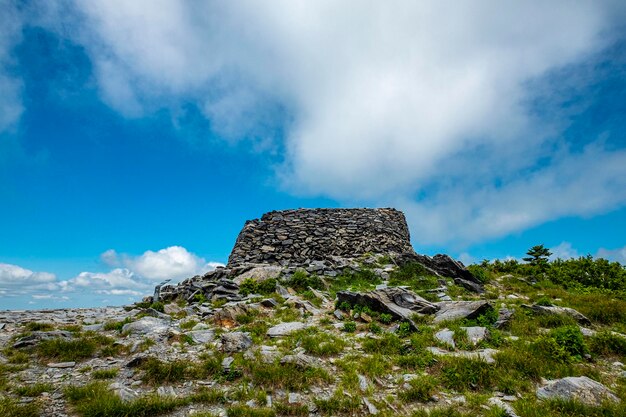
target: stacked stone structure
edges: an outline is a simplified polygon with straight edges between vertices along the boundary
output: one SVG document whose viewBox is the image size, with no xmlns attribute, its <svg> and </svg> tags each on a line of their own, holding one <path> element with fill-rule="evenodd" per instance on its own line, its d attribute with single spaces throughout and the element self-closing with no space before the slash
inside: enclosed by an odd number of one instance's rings
<svg viewBox="0 0 626 417">
<path fill-rule="evenodd" d="M 306 209 L 274 211 L 265 214 L 259 219 L 247 221 L 239 235 L 229 258 L 227 267 L 232 268 L 247 264 L 272 264 L 284 266 L 306 266 L 312 262 L 344 258 L 353 259 L 368 253 L 394 255 L 415 254 L 410 242 L 410 235 L 404 213 L 391 208 L 372 209 L 358 208 L 356 209 Z"/>
</svg>

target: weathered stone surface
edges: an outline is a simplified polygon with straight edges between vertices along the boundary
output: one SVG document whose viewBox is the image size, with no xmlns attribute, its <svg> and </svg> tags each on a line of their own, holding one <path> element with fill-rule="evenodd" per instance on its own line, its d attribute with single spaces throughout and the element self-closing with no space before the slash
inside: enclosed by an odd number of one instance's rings
<svg viewBox="0 0 626 417">
<path fill-rule="evenodd" d="M 284 269 L 282 267 L 275 265 L 260 265 L 258 266 L 253 266 L 248 270 L 240 274 L 233 278 L 233 281 L 238 284 L 240 284 L 245 280 L 249 278 L 253 279 L 256 281 L 264 281 L 272 278 L 276 278 L 280 276 Z"/>
<path fill-rule="evenodd" d="M 139 334 L 159 334 L 164 333 L 168 331 L 170 325 L 169 321 L 158 318 L 147 316 L 149 317 L 143 317 L 137 321 L 125 324 L 122 328 L 122 333 Z"/>
<path fill-rule="evenodd" d="M 567 307 L 551 306 L 544 306 L 535 304 L 530 306 L 523 304 L 522 307 L 529 309 L 536 314 L 545 315 L 565 315 L 573 318 L 579 323 L 583 325 L 591 325 L 591 321 L 586 317 L 575 309 Z"/>
<path fill-rule="evenodd" d="M 495 363 L 494 355 L 499 352 L 498 350 L 489 348 L 472 351 L 456 351 L 452 352 L 441 349 L 437 347 L 429 347 L 426 349 L 436 356 L 451 356 L 482 360 L 488 363 Z"/>
<path fill-rule="evenodd" d="M 416 324 L 412 321 L 411 316 L 416 313 L 427 314 L 435 313 L 438 309 L 436 305 L 426 300 L 409 290 L 398 287 L 388 287 L 363 293 L 347 291 L 338 291 L 337 296 L 339 303 L 346 301 L 352 305 L 362 305 L 367 306 L 375 311 L 391 314 L 395 319 L 408 321 L 413 328 L 417 329 Z"/>
<path fill-rule="evenodd" d="M 267 335 L 271 337 L 278 337 L 285 336 L 299 330 L 301 330 L 307 327 L 305 323 L 299 322 L 285 322 L 272 327 L 267 331 Z"/>
<path fill-rule="evenodd" d="M 237 325 L 237 317 L 242 316 L 248 314 L 250 311 L 258 309 L 258 305 L 249 304 L 241 302 L 237 302 L 235 303 L 230 303 L 225 305 L 220 309 L 216 310 L 213 317 L 214 322 L 219 325 L 223 327 L 231 328 Z"/>
<path fill-rule="evenodd" d="M 455 332 L 446 328 L 441 330 L 437 332 L 434 336 L 438 341 L 451 347 L 454 349 L 456 346 L 454 339 L 454 334 Z"/>
<path fill-rule="evenodd" d="M 410 243 L 409 231 L 403 213 L 394 209 L 385 208 L 381 209 L 307 209 L 275 211 L 264 214 L 260 219 L 248 221 L 240 233 L 228 261 L 228 268 L 248 264 L 255 264 L 295 265 L 299 266 L 308 265 L 311 260 L 319 261 L 328 260 L 332 262 L 334 257 L 356 258 L 367 253 L 401 254 L 406 252 L 414 253 Z"/>
<path fill-rule="evenodd" d="M 187 335 L 189 335 L 195 343 L 204 344 L 209 342 L 213 340 L 215 335 L 213 330 L 193 330 L 187 333 Z"/>
<path fill-rule="evenodd" d="M 299 353 L 294 355 L 287 355 L 280 359 L 281 364 L 288 364 L 286 363 L 292 364 L 298 367 L 298 368 L 305 369 L 313 367 L 317 367 L 322 366 L 320 362 L 317 358 L 303 354 L 304 353 Z"/>
<path fill-rule="evenodd" d="M 222 347 L 222 351 L 230 353 L 235 352 L 239 352 L 247 350 L 253 343 L 249 333 L 247 332 L 233 332 L 229 333 L 222 334 L 221 339 Z"/>
<path fill-rule="evenodd" d="M 415 255 L 417 261 L 433 273 L 439 276 L 453 278 L 456 284 L 462 286 L 467 289 L 474 292 L 480 293 L 484 292 L 481 282 L 476 278 L 472 274 L 462 263 L 453 259 L 447 255 L 442 254 L 438 254 L 430 258 L 428 255 Z"/>
<path fill-rule="evenodd" d="M 73 368 L 76 364 L 76 363 L 72 361 L 73 362 L 48 363 L 47 366 L 47 367 L 52 368 L 64 369 L 65 368 Z"/>
<path fill-rule="evenodd" d="M 461 329 L 465 330 L 467 334 L 468 339 L 471 344 L 476 345 L 482 341 L 488 339 L 490 335 L 488 330 L 484 327 L 478 326 L 471 327 L 461 327 Z"/>
<path fill-rule="evenodd" d="M 499 309 L 498 314 L 498 318 L 496 322 L 494 323 L 494 327 L 497 329 L 502 329 L 508 326 L 509 323 L 513 316 L 515 310 L 511 310 L 504 307 L 503 307 Z"/>
<path fill-rule="evenodd" d="M 537 397 L 540 399 L 549 399 L 556 398 L 568 400 L 577 400 L 590 405 L 599 405 L 604 401 L 620 402 L 620 400 L 615 394 L 602 384 L 582 375 L 581 377 L 568 377 L 551 381 L 545 386 L 537 389 Z"/>
<path fill-rule="evenodd" d="M 437 323 L 448 320 L 455 320 L 461 318 L 473 319 L 483 314 L 494 307 L 487 301 L 481 300 L 479 301 L 453 301 L 439 302 L 434 304 L 439 308 L 435 314 L 434 323 Z"/>
</svg>

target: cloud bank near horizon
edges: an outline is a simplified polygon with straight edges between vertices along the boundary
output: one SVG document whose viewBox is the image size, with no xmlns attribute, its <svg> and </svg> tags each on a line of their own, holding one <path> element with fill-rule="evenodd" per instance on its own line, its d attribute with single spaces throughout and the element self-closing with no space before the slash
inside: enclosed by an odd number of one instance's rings
<svg viewBox="0 0 626 417">
<path fill-rule="evenodd" d="M 619 25 L 626 16 L 626 8 L 621 2 L 520 2 L 503 5 L 496 2 L 316 2 L 284 1 L 268 5 L 250 1 L 195 3 L 168 1 L 112 1 L 44 3 L 20 12 L 13 9 L 18 21 L 36 23 L 84 47 L 91 61 L 101 100 L 127 118 L 140 118 L 168 108 L 175 120 L 183 105 L 192 102 L 226 141 L 249 140 L 256 148 L 280 153 L 282 161 L 275 172 L 279 185 L 292 194 L 328 196 L 343 204 L 394 205 L 406 211 L 412 232 L 425 244 L 457 243 L 463 245 L 509 234 L 564 216 L 593 216 L 626 204 L 626 151 L 613 147 L 618 132 L 598 132 L 579 148 L 562 138 L 576 110 L 562 109 L 562 92 L 553 86 L 555 72 L 574 91 L 596 80 L 573 77 L 566 69 L 593 59 L 620 39 Z M 0 108 L 13 110 L 0 123 L 0 130 L 16 122 L 20 115 L 19 80 L 0 72 L 0 82 L 10 83 L 13 93 L 0 100 Z M 0 45 L 0 63 L 5 67 L 12 46 L 19 41 L 19 28 L 5 28 Z M 119 268 L 155 275 L 138 261 L 118 258 Z M 535 114 L 534 101 L 548 102 L 546 114 Z M 153 253 L 150 260 L 157 263 L 160 253 Z"/>
<path fill-rule="evenodd" d="M 154 252 L 149 250 L 138 256 L 119 254 L 112 249 L 101 254 L 100 259 L 106 266 L 114 268 L 105 272 L 95 272 L 85 271 L 72 278 L 63 280 L 49 272 L 37 272 L 15 265 L 0 263 L 0 296 L 11 297 L 30 297 L 33 305 L 37 300 L 56 301 L 67 301 L 74 297 L 86 294 L 117 297 L 117 301 L 137 300 L 137 297 L 151 294 L 156 284 L 168 278 L 174 283 L 183 279 L 208 272 L 223 264 L 215 262 L 209 262 L 180 246 L 172 246 Z"/>
</svg>

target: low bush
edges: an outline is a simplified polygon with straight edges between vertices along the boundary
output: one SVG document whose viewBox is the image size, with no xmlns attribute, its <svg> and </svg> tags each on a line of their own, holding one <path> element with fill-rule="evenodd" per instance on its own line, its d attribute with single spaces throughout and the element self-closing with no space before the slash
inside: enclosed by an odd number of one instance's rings
<svg viewBox="0 0 626 417">
<path fill-rule="evenodd" d="M 485 362 L 486 361 L 464 358 L 459 358 L 451 357 L 444 360 L 441 372 L 443 385 L 448 388 L 458 391 L 481 391 L 491 389 L 496 385 L 497 377 L 494 366 Z"/>
<path fill-rule="evenodd" d="M 54 392 L 55 390 L 53 385 L 49 383 L 36 383 L 36 384 L 17 387 L 13 389 L 13 392 L 18 395 L 24 397 L 36 397 L 45 392 L 50 393 Z"/>
<path fill-rule="evenodd" d="M 116 377 L 118 373 L 118 369 L 116 368 L 112 368 L 114 369 L 105 369 L 97 370 L 92 373 L 92 377 L 95 379 L 111 379 Z"/>
<path fill-rule="evenodd" d="M 244 296 L 251 294 L 256 294 L 267 295 L 271 294 L 275 292 L 276 288 L 277 281 L 273 278 L 260 281 L 256 280 L 252 278 L 247 278 L 240 284 L 239 291 Z"/>
<path fill-rule="evenodd" d="M 425 402 L 430 401 L 437 388 L 437 382 L 433 377 L 427 376 L 423 376 L 412 379 L 408 382 L 409 387 L 403 390 L 398 393 L 399 398 L 407 402 L 412 402 L 416 401 L 421 402 Z"/>
<path fill-rule="evenodd" d="M 361 407 L 361 398 L 345 396 L 336 391 L 330 398 L 324 399 L 315 399 L 314 401 L 319 411 L 323 415 L 331 416 L 344 415 L 350 415 L 352 416 L 357 415 Z"/>
<path fill-rule="evenodd" d="M 368 338 L 362 341 L 361 346 L 366 353 L 380 353 L 388 355 L 400 354 L 404 348 L 404 342 L 396 334 L 390 333 L 386 333 L 381 336 L 376 338 Z"/>
<path fill-rule="evenodd" d="M 616 355 L 622 357 L 626 357 L 626 340 L 623 336 L 617 335 L 607 331 L 597 333 L 595 336 L 590 338 L 589 347 L 591 352 L 597 355 L 606 356 Z"/>
</svg>

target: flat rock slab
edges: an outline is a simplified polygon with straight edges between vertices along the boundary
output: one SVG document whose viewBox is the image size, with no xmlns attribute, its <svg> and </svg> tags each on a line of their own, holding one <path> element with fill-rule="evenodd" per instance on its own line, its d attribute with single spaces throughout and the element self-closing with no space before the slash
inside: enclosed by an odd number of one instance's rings
<svg viewBox="0 0 626 417">
<path fill-rule="evenodd" d="M 400 287 L 387 287 L 368 292 L 361 293 L 348 291 L 341 291 L 337 293 L 339 303 L 346 302 L 352 305 L 361 305 L 366 306 L 375 311 L 391 314 L 395 319 L 409 322 L 414 329 L 418 328 L 411 318 L 415 313 L 426 314 L 433 314 L 439 309 L 436 305 L 424 299 L 408 289 Z"/>
<path fill-rule="evenodd" d="M 472 327 L 462 327 L 460 328 L 466 331 L 469 342 L 473 345 L 476 345 L 484 340 L 489 339 L 489 332 L 486 327 L 476 326 Z"/>
<path fill-rule="evenodd" d="M 489 302 L 484 300 L 478 301 L 460 301 L 440 302 L 436 303 L 438 310 L 435 314 L 434 323 L 444 322 L 443 321 L 460 319 L 464 318 L 469 319 L 473 319 L 485 313 L 489 310 L 494 308 Z"/>
<path fill-rule="evenodd" d="M 261 266 L 257 266 L 236 276 L 233 280 L 236 284 L 240 285 L 244 280 L 248 279 L 252 279 L 255 281 L 264 281 L 268 279 L 275 278 L 280 276 L 284 269 L 283 267 L 272 265 L 263 265 Z"/>
<path fill-rule="evenodd" d="M 222 334 L 221 339 L 222 347 L 222 351 L 230 353 L 237 352 L 241 352 L 247 350 L 251 345 L 252 347 L 253 342 L 248 332 L 232 332 L 228 333 Z"/>
<path fill-rule="evenodd" d="M 191 337 L 194 342 L 200 344 L 204 344 L 209 342 L 213 340 L 215 335 L 213 330 L 193 330 L 185 334 Z"/>
<path fill-rule="evenodd" d="M 304 369 L 315 367 L 321 367 L 321 362 L 317 358 L 303 354 L 304 353 L 299 353 L 292 355 L 287 355 L 280 359 L 281 364 L 292 364 L 299 368 Z"/>
<path fill-rule="evenodd" d="M 299 330 L 301 330 L 307 327 L 306 323 L 298 322 L 285 322 L 272 327 L 267 331 L 267 335 L 271 337 L 278 337 L 285 336 Z"/>
<path fill-rule="evenodd" d="M 445 344 L 446 344 L 454 349 L 456 347 L 454 339 L 454 336 L 455 332 L 446 328 L 435 333 L 434 337 L 439 341 Z"/>
<path fill-rule="evenodd" d="M 574 309 L 567 307 L 553 306 L 531 305 L 531 306 L 523 304 L 522 307 L 529 309 L 536 314 L 545 315 L 565 315 L 573 318 L 579 323 L 583 325 L 591 325 L 591 321 L 585 316 L 581 313 Z"/>
<path fill-rule="evenodd" d="M 482 360 L 488 363 L 495 363 L 495 359 L 493 357 L 499 350 L 487 348 L 474 351 L 458 351 L 452 352 L 441 349 L 437 347 L 429 347 L 426 349 L 436 356 L 445 356 L 462 357 L 470 359 Z"/>
<path fill-rule="evenodd" d="M 57 368 L 61 369 L 68 368 L 72 368 L 77 364 L 74 362 L 62 362 L 60 363 L 49 363 L 48 362 L 47 367 L 52 368 Z"/>
<path fill-rule="evenodd" d="M 537 389 L 537 397 L 540 399 L 551 399 L 555 398 L 569 400 L 577 400 L 589 405 L 601 405 L 603 401 L 620 402 L 619 398 L 604 385 L 585 376 L 579 377 L 570 377 L 549 381 L 546 386 Z"/>
<path fill-rule="evenodd" d="M 151 317 L 144 317 L 134 322 L 125 324 L 122 328 L 122 333 L 139 334 L 159 334 L 168 331 L 170 326 L 170 322 L 159 318 Z"/>
</svg>

